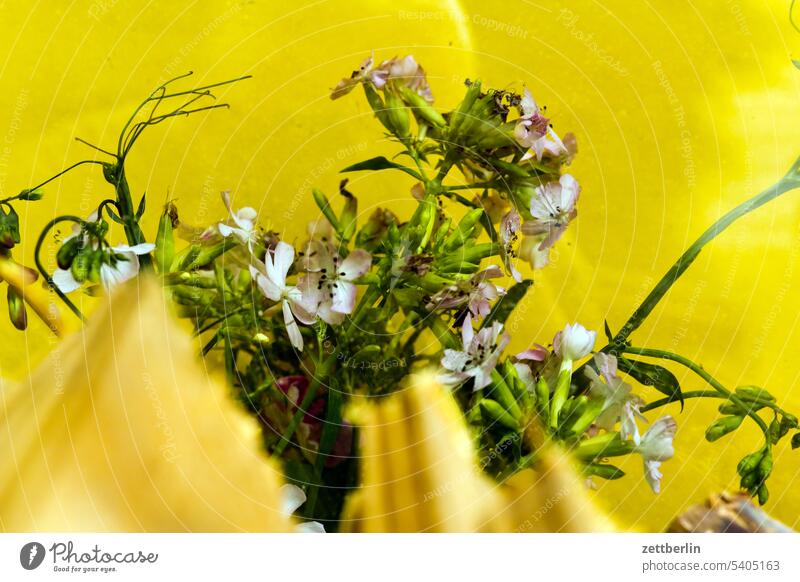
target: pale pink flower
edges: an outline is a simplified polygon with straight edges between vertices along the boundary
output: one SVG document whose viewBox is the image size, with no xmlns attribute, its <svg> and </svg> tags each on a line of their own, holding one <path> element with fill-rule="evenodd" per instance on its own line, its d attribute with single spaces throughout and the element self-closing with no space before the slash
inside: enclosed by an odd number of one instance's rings
<svg viewBox="0 0 800 582">
<path fill-rule="evenodd" d="M 229 213 L 229 220 L 226 222 L 220 222 L 217 226 L 219 233 L 224 237 L 234 236 L 241 244 L 246 245 L 251 252 L 256 241 L 258 232 L 256 225 L 257 212 L 252 207 L 244 207 L 234 212 L 231 205 L 229 190 L 221 193 L 223 201 Z"/>
<path fill-rule="evenodd" d="M 308 303 L 300 289 L 287 283 L 287 275 L 294 261 L 294 247 L 280 240 L 274 250 L 267 252 L 264 263 L 258 262 L 250 267 L 251 273 L 262 293 L 269 299 L 276 302 L 281 301 L 285 326 L 291 342 L 296 349 L 303 351 L 303 338 L 296 320 L 307 325 L 313 324 L 316 318 L 313 309 L 309 307 Z"/>
<path fill-rule="evenodd" d="M 503 325 L 495 321 L 491 326 L 483 328 L 476 333 L 473 328 L 471 316 L 467 314 L 462 326 L 462 336 L 463 350 L 445 349 L 441 362 L 442 367 L 449 371 L 439 375 L 440 381 L 449 384 L 458 384 L 470 379 L 474 379 L 473 390 L 480 390 L 491 383 L 491 375 L 502 352 L 510 341 L 510 337 L 503 329 Z"/>
<path fill-rule="evenodd" d="M 642 437 L 641 442 L 635 449 L 643 456 L 645 477 L 652 490 L 657 494 L 660 490 L 660 480 L 662 476 L 659 469 L 662 462 L 670 459 L 674 454 L 673 442 L 677 427 L 675 420 L 670 416 L 664 416 L 655 421 Z"/>
<path fill-rule="evenodd" d="M 577 215 L 576 205 L 580 192 L 580 187 L 577 181 L 569 174 L 564 174 L 558 182 L 551 182 L 543 186 L 538 187 L 531 199 L 530 212 L 534 220 L 525 222 L 522 226 L 522 231 L 527 235 L 544 237 L 538 248 L 542 251 L 551 247 L 561 236 L 569 224 Z"/>
<path fill-rule="evenodd" d="M 344 315 L 352 313 L 355 306 L 357 291 L 354 281 L 368 272 L 371 266 L 372 256 L 364 249 L 354 249 L 343 261 L 332 244 L 322 241 L 310 241 L 304 257 L 305 267 L 308 272 L 303 278 L 301 285 L 310 302 L 316 305 L 316 311 L 320 318 L 330 324 L 338 324 L 343 321 Z"/>
<path fill-rule="evenodd" d="M 594 361 L 600 372 L 599 376 L 592 367 L 587 367 L 586 372 L 587 377 L 591 380 L 590 391 L 593 395 L 604 400 L 604 405 L 594 424 L 601 428 L 611 432 L 620 421 L 620 436 L 625 440 L 631 437 L 636 445 L 640 445 L 640 438 L 636 418 L 647 421 L 644 416 L 640 414 L 639 409 L 644 403 L 641 398 L 631 393 L 632 388 L 617 375 L 617 360 L 615 356 L 603 353 L 599 353 L 594 356 Z"/>
<path fill-rule="evenodd" d="M 491 312 L 492 303 L 506 293 L 505 288 L 494 284 L 489 279 L 502 277 L 503 274 L 499 267 L 492 265 L 474 275 L 467 280 L 447 287 L 435 295 L 428 304 L 429 309 L 449 309 L 459 307 L 466 304 L 472 315 L 477 319 L 483 318 Z"/>
</svg>

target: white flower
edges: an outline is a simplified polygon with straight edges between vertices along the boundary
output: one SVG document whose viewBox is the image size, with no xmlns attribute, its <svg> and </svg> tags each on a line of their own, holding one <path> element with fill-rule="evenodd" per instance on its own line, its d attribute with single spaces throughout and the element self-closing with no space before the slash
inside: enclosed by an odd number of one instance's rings
<svg viewBox="0 0 800 582">
<path fill-rule="evenodd" d="M 267 252 L 264 263 L 256 263 L 256 267 L 251 264 L 250 269 L 252 275 L 263 294 L 273 301 L 281 301 L 285 325 L 292 345 L 301 352 L 303 348 L 303 339 L 296 320 L 308 325 L 314 323 L 315 317 L 313 310 L 308 308 L 300 289 L 287 284 L 286 277 L 294 261 L 294 247 L 280 240 L 273 252 Z"/>
<path fill-rule="evenodd" d="M 156 246 L 151 243 L 142 243 L 134 246 L 124 245 L 119 245 L 112 247 L 105 247 L 100 251 L 103 255 L 101 259 L 102 263 L 99 270 L 100 282 L 107 291 L 112 290 L 117 285 L 133 278 L 138 274 L 140 266 L 138 256 L 147 254 L 153 251 Z M 62 293 L 70 293 L 80 288 L 82 283 L 75 279 L 70 269 L 62 269 L 58 268 L 53 274 L 52 278 L 54 283 Z"/>
<path fill-rule="evenodd" d="M 286 484 L 281 487 L 280 492 L 282 507 L 282 514 L 286 517 L 291 517 L 294 512 L 306 502 L 307 498 L 305 494 L 301 488 L 293 484 Z M 314 521 L 301 523 L 295 526 L 295 532 L 300 533 L 325 533 L 324 527 L 321 523 Z"/>
<path fill-rule="evenodd" d="M 550 249 L 546 248 L 542 249 L 541 247 L 544 237 L 535 237 L 525 236 L 522 241 L 518 254 L 519 258 L 529 263 L 533 269 L 541 269 L 548 265 L 550 260 Z"/>
<path fill-rule="evenodd" d="M 615 356 L 603 353 L 599 353 L 594 356 L 594 360 L 602 375 L 597 374 L 594 369 L 587 367 L 586 374 L 591 379 L 590 392 L 597 397 L 604 399 L 603 409 L 595 421 L 597 426 L 611 432 L 619 420 L 620 424 L 620 435 L 624 441 L 631 437 L 636 445 L 640 445 L 640 437 L 636 421 L 637 417 L 646 421 L 645 417 L 639 413 L 639 409 L 643 402 L 638 396 L 631 394 L 632 387 L 623 381 L 617 374 L 617 360 Z"/>
<path fill-rule="evenodd" d="M 440 363 L 449 373 L 440 374 L 439 378 L 443 383 L 454 384 L 460 383 L 470 378 L 474 379 L 473 390 L 480 390 L 491 383 L 491 375 L 502 352 L 511 339 L 503 329 L 503 325 L 495 321 L 490 327 L 486 327 L 475 333 L 472 324 L 472 317 L 468 314 L 465 318 L 462 327 L 462 333 L 463 351 L 446 349 Z"/>
<path fill-rule="evenodd" d="M 569 174 L 564 174 L 558 182 L 551 182 L 543 186 L 538 187 L 531 199 L 530 213 L 535 219 L 522 225 L 522 230 L 526 235 L 545 236 L 539 246 L 539 250 L 544 250 L 552 246 L 561 236 L 571 220 L 577 216 L 576 204 L 580 193 L 580 187 L 577 181 Z"/>
<path fill-rule="evenodd" d="M 309 244 L 304 258 L 307 274 L 301 282 L 302 289 L 309 302 L 315 305 L 318 316 L 329 324 L 338 324 L 342 322 L 345 314 L 353 313 L 357 292 L 354 281 L 368 272 L 371 266 L 371 255 L 363 249 L 354 249 L 343 261 L 333 246 L 323 241 L 312 240 Z"/>
<path fill-rule="evenodd" d="M 234 213 L 231 204 L 229 191 L 224 191 L 221 195 L 224 203 L 229 213 L 230 219 L 229 223 L 220 222 L 217 227 L 220 234 L 224 237 L 234 236 L 242 244 L 246 245 L 251 252 L 253 248 L 253 244 L 257 241 L 257 230 L 255 222 L 258 213 L 252 207 L 245 207 L 240 209 Z"/>
<path fill-rule="evenodd" d="M 577 322 L 573 324 L 567 324 L 564 329 L 556 334 L 553 344 L 555 353 L 564 360 L 572 362 L 581 359 L 590 353 L 594 345 L 597 333 L 594 331 L 589 331 Z"/>
<path fill-rule="evenodd" d="M 674 455 L 673 441 L 677 427 L 675 420 L 670 416 L 664 416 L 655 421 L 651 427 L 642 436 L 640 444 L 634 449 L 643 456 L 645 477 L 652 490 L 657 494 L 660 490 L 660 480 L 662 476 L 659 470 L 661 462 L 668 460 Z"/>
</svg>

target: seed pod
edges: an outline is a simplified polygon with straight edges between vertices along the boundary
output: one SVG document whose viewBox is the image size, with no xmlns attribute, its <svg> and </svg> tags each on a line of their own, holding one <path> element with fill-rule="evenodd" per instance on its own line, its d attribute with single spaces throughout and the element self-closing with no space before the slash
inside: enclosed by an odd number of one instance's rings
<svg viewBox="0 0 800 582">
<path fill-rule="evenodd" d="M 520 426 L 516 419 L 503 408 L 497 401 L 489 399 L 482 399 L 479 404 L 484 420 L 488 422 L 497 422 L 509 429 L 519 431 Z"/>
<path fill-rule="evenodd" d="M 473 209 L 464 216 L 455 230 L 445 241 L 445 249 L 451 251 L 460 246 L 464 245 L 465 241 L 471 237 L 483 213 L 483 209 Z"/>
<path fill-rule="evenodd" d="M 70 268 L 75 257 L 81 249 L 83 241 L 80 236 L 75 236 L 65 241 L 59 249 L 56 255 L 56 261 L 59 268 L 65 270 Z"/>
<path fill-rule="evenodd" d="M 387 113 L 387 119 L 392 127 L 391 131 L 396 135 L 402 139 L 407 138 L 410 134 L 410 118 L 408 110 L 402 99 L 393 91 L 387 90 L 385 93 L 385 101 Z"/>
<path fill-rule="evenodd" d="M 791 442 L 791 448 L 794 449 L 800 448 L 800 432 L 798 432 L 793 435 Z"/>
<path fill-rule="evenodd" d="M 84 282 L 87 278 L 89 274 L 90 263 L 92 258 L 92 252 L 89 250 L 83 250 L 76 255 L 71 265 L 70 270 L 73 277 L 78 283 Z"/>
<path fill-rule="evenodd" d="M 743 420 L 744 416 L 726 416 L 717 420 L 708 427 L 705 432 L 705 437 L 709 442 L 713 442 L 725 435 L 737 429 L 741 424 Z"/>
<path fill-rule="evenodd" d="M 15 288 L 9 285 L 7 289 L 7 297 L 9 317 L 14 327 L 20 330 L 25 330 L 28 324 L 27 317 L 27 311 L 22 297 Z"/>
</svg>

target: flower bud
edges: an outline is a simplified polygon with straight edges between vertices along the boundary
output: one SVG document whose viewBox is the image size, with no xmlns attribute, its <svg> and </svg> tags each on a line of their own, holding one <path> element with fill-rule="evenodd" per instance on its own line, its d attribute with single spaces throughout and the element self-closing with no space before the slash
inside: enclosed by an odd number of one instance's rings
<svg viewBox="0 0 800 582">
<path fill-rule="evenodd" d="M 7 214 L 2 204 L 0 207 L 0 246 L 10 249 L 20 242 L 19 222 L 19 218 L 13 207 L 8 206 L 9 210 Z"/>
<path fill-rule="evenodd" d="M 456 110 L 454 110 L 450 117 L 450 140 L 455 141 L 460 133 L 459 129 L 466 117 L 469 113 L 480 94 L 481 90 L 481 85 L 480 81 L 476 81 L 469 84 L 464 98 Z"/>
<path fill-rule="evenodd" d="M 99 283 L 101 278 L 100 275 L 102 266 L 105 260 L 105 252 L 98 250 L 90 253 L 90 258 L 88 276 L 88 280 L 92 283 Z"/>
<path fill-rule="evenodd" d="M 736 388 L 735 392 L 739 395 L 746 397 L 769 401 L 775 401 L 775 397 L 765 390 L 757 386 L 743 386 Z"/>
<path fill-rule="evenodd" d="M 737 472 L 742 477 L 754 472 L 757 468 L 763 456 L 763 452 L 760 450 L 743 457 L 737 466 Z"/>
<path fill-rule="evenodd" d="M 408 87 L 404 86 L 400 88 L 402 99 L 411 107 L 415 115 L 435 127 L 445 127 L 447 123 L 442 115 L 427 101 L 415 91 Z"/>
<path fill-rule="evenodd" d="M 29 189 L 22 190 L 17 198 L 21 200 L 28 201 L 37 201 L 43 199 L 43 193 L 37 189 L 33 190 Z"/>
<path fill-rule="evenodd" d="M 580 324 L 576 323 L 574 324 L 567 324 L 564 329 L 557 334 L 554 339 L 554 351 L 565 361 L 573 362 L 584 357 L 590 353 L 594 345 L 597 335 L 595 331 L 589 331 Z"/>
<path fill-rule="evenodd" d="M 168 202 L 165 207 L 159 220 L 159 224 L 156 239 L 155 260 L 159 273 L 164 274 L 170 271 L 174 258 L 175 253 L 174 234 L 174 228 L 178 222 L 177 210 L 172 202 Z"/>
<path fill-rule="evenodd" d="M 78 235 L 65 241 L 56 253 L 56 261 L 59 268 L 65 270 L 70 268 L 74 259 L 82 247 L 82 239 Z"/>
<path fill-rule="evenodd" d="M 717 420 L 708 427 L 705 432 L 706 441 L 713 442 L 738 428 L 741 424 L 743 420 L 744 416 L 725 416 Z"/>
<path fill-rule="evenodd" d="M 25 330 L 27 327 L 27 311 L 22 297 L 17 290 L 9 285 L 7 289 L 7 297 L 9 317 L 14 327 L 20 330 Z"/>
<path fill-rule="evenodd" d="M 587 475 L 594 475 L 607 480 L 615 480 L 625 476 L 624 471 L 612 465 L 591 463 L 585 466 L 583 472 Z"/>
<path fill-rule="evenodd" d="M 390 131 L 392 131 L 392 125 L 388 118 L 388 114 L 383 101 L 374 87 L 371 83 L 364 83 L 363 86 L 367 100 L 377 119 Z"/>
<path fill-rule="evenodd" d="M 481 412 L 485 422 L 495 422 L 499 423 L 505 427 L 518 432 L 520 428 L 518 421 L 501 406 L 497 401 L 489 399 L 482 399 L 479 404 Z"/>
<path fill-rule="evenodd" d="M 92 258 L 92 251 L 87 249 L 80 252 L 75 256 L 70 268 L 71 273 L 73 277 L 78 283 L 82 283 L 87 279 Z"/>
<path fill-rule="evenodd" d="M 769 493 L 766 484 L 762 483 L 758 489 L 758 492 L 757 492 L 759 504 L 762 505 L 766 504 L 769 498 Z"/>
<path fill-rule="evenodd" d="M 760 478 L 759 480 L 763 481 L 767 479 L 771 473 L 773 466 L 773 459 L 772 455 L 771 450 L 768 449 L 764 454 L 758 466 L 758 474 Z"/>
</svg>

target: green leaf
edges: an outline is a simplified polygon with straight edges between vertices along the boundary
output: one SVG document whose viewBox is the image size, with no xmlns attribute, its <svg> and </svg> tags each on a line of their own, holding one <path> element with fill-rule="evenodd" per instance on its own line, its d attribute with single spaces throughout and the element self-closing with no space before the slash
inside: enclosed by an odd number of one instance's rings
<svg viewBox="0 0 800 582">
<path fill-rule="evenodd" d="M 135 215 L 137 220 L 141 218 L 143 215 L 145 211 L 146 207 L 146 192 L 142 197 L 140 201 Z"/>
<path fill-rule="evenodd" d="M 678 381 L 674 374 L 662 366 L 639 361 L 635 361 L 619 356 L 618 359 L 618 366 L 621 371 L 629 375 L 643 385 L 652 387 L 669 397 L 670 401 L 679 401 L 681 405 L 681 411 L 683 411 L 684 405 L 684 397 Z"/>
<path fill-rule="evenodd" d="M 383 156 L 379 156 L 351 165 L 341 170 L 342 173 L 369 170 L 375 171 L 389 169 L 396 169 L 404 172 L 412 176 L 418 180 L 422 181 L 422 177 L 414 170 L 406 166 L 391 161 Z"/>
<path fill-rule="evenodd" d="M 526 279 L 519 283 L 512 286 L 507 292 L 494 306 L 491 312 L 483 321 L 481 328 L 491 326 L 493 322 L 505 323 L 513 310 L 524 297 L 528 290 L 533 284 L 532 280 Z"/>
<path fill-rule="evenodd" d="M 608 323 L 607 320 L 604 320 L 604 328 L 605 334 L 608 340 L 609 344 L 613 342 L 613 335 L 611 331 Z"/>
</svg>

